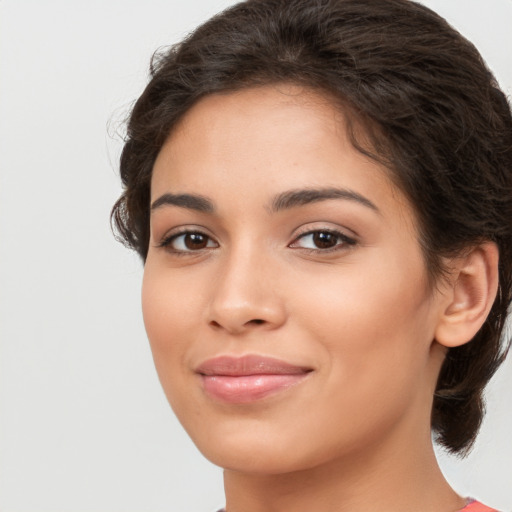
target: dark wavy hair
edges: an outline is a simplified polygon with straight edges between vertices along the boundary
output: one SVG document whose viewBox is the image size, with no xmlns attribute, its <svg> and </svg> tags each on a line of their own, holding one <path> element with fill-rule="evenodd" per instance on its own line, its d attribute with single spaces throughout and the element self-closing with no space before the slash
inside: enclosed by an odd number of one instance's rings
<svg viewBox="0 0 512 512">
<path fill-rule="evenodd" d="M 486 240 L 496 242 L 500 252 L 498 293 L 485 324 L 468 344 L 448 350 L 433 399 L 432 428 L 439 442 L 450 451 L 465 455 L 475 440 L 484 414 L 483 390 L 505 356 L 510 343 L 505 339 L 504 329 L 512 291 L 512 118 L 509 104 L 475 47 L 439 16 L 422 5 L 406 0 L 247 0 L 228 9 L 203 24 L 180 43 L 153 56 L 150 81 L 131 112 L 121 162 L 121 177 L 125 189 L 112 210 L 112 221 L 118 237 L 146 259 L 149 240 L 150 186 L 153 164 L 166 138 L 191 106 L 206 95 L 283 82 L 294 83 L 320 91 L 349 113 L 349 132 L 355 147 L 385 165 L 397 186 L 405 193 L 417 214 L 419 235 L 429 275 L 437 279 L 443 274 L 442 257 L 455 255 Z"/>
</svg>

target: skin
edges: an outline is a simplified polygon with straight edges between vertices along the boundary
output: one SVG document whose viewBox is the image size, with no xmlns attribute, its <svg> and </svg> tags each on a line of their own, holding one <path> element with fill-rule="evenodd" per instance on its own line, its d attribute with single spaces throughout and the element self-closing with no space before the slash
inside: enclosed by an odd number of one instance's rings
<svg viewBox="0 0 512 512">
<path fill-rule="evenodd" d="M 343 115 L 327 99 L 312 91 L 284 85 L 210 96 L 195 105 L 171 134 L 155 162 L 151 188 L 152 204 L 166 194 L 193 194 L 209 199 L 214 211 L 199 211 L 194 204 L 158 204 L 152 209 L 150 246 L 145 268 L 142 299 L 144 319 L 159 377 L 171 406 L 195 443 L 207 458 L 225 469 L 227 512 L 385 511 L 457 511 L 465 502 L 449 487 L 438 468 L 432 449 L 430 426 L 431 398 L 446 349 L 434 340 L 456 295 L 448 283 L 431 288 L 418 240 L 413 208 L 388 178 L 386 169 L 355 150 L 347 139 Z M 249 404 L 226 404 L 213 399 L 205 391 L 196 366 L 214 356 L 250 354 L 268 356 L 313 370 L 299 384 Z M 277 195 L 291 191 L 329 187 L 349 191 L 372 203 L 373 207 L 349 197 L 329 198 L 276 210 L 271 207 Z M 316 246 L 312 232 L 331 232 L 329 249 Z M 186 248 L 191 239 L 181 232 L 202 232 L 204 244 Z"/>
</svg>

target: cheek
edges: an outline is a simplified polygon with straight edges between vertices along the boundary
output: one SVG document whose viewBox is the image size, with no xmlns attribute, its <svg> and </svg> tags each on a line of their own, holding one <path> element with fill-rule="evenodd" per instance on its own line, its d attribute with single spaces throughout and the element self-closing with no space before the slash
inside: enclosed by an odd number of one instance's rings
<svg viewBox="0 0 512 512">
<path fill-rule="evenodd" d="M 197 324 L 197 305 L 194 301 L 195 293 L 180 293 L 180 283 L 168 277 L 169 273 L 158 269 L 147 263 L 145 268 L 142 289 L 142 308 L 145 327 L 150 344 L 156 369 L 161 383 L 170 401 L 175 389 L 180 387 L 181 378 L 188 369 L 186 359 L 187 340 Z"/>
<path fill-rule="evenodd" d="M 150 267 L 146 266 L 143 279 L 142 292 L 142 309 L 145 328 L 152 348 L 162 348 L 170 343 L 173 332 L 168 329 L 168 325 L 173 322 L 173 318 L 175 315 L 175 308 L 170 308 L 171 299 L 169 289 L 165 284 L 165 280 L 158 279 L 158 276 L 151 272 Z"/>
<path fill-rule="evenodd" d="M 370 251 L 363 273 L 360 265 L 348 265 L 343 268 L 334 268 L 319 278 L 318 273 L 303 284 L 308 293 L 295 293 L 297 307 L 300 313 L 295 315 L 312 336 L 321 342 L 326 358 L 339 374 L 360 386 L 361 392 L 378 382 L 382 385 L 408 386 L 418 381 L 418 373 L 427 361 L 434 330 L 434 325 L 422 258 L 418 255 L 404 259 L 371 255 Z"/>
<path fill-rule="evenodd" d="M 422 273 L 408 273 L 399 279 L 384 279 L 378 264 L 362 278 L 360 273 L 347 270 L 338 282 L 333 278 L 306 284 L 310 292 L 307 296 L 297 293 L 296 307 L 302 312 L 294 317 L 301 323 L 299 331 L 309 333 L 309 339 L 317 341 L 321 351 L 324 373 L 317 393 L 310 405 L 311 415 L 302 421 L 311 425 L 303 431 L 310 432 L 317 428 L 319 423 L 323 424 L 325 438 L 334 443 L 347 443 L 353 447 L 369 443 L 399 421 L 409 411 L 428 410 L 429 396 L 425 391 L 431 334 L 429 301 L 421 279 L 410 279 Z M 330 445 L 326 443 L 326 457 Z"/>
<path fill-rule="evenodd" d="M 149 257 L 145 267 L 142 288 L 142 309 L 145 327 L 152 346 L 163 348 L 169 345 L 179 344 L 179 340 L 183 338 L 182 333 L 192 328 L 199 322 L 197 316 L 200 309 L 201 288 L 197 279 L 192 279 L 187 275 L 181 275 L 167 269 L 163 263 L 151 261 Z"/>
</svg>

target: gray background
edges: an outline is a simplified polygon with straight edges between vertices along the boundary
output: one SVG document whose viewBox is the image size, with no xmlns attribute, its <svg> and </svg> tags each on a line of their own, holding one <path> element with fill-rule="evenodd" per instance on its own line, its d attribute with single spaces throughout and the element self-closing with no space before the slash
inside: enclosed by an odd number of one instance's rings
<svg viewBox="0 0 512 512">
<path fill-rule="evenodd" d="M 0 512 L 72 512 L 212 511 L 223 503 L 221 471 L 202 459 L 172 415 L 157 381 L 141 319 L 139 299 L 142 270 L 137 257 L 112 240 L 108 224 L 109 210 L 120 191 L 116 170 L 121 143 L 117 133 L 129 106 L 145 85 L 149 58 L 155 48 L 175 42 L 204 19 L 233 2 L 217 0 L 91 0 L 84 2 L 64 0 L 1 0 L 0 5 L 0 445 Z M 489 393 L 489 413 L 474 453 L 462 463 L 439 454 L 445 473 L 459 492 L 472 494 L 505 511 L 512 511 L 512 358 L 494 380 Z M 512 92 L 512 0 L 424 0 L 477 44 L 509 96 Z"/>
</svg>

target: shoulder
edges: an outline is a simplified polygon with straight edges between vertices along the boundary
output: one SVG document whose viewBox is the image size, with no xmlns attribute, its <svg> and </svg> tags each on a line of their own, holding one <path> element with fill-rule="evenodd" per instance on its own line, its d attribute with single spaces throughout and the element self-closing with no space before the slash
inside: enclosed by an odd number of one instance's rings
<svg viewBox="0 0 512 512">
<path fill-rule="evenodd" d="M 486 506 L 479 502 L 473 500 L 465 507 L 458 512 L 498 512 L 497 510 Z M 218 512 L 225 512 L 224 508 L 217 511 Z"/>
<path fill-rule="evenodd" d="M 468 503 L 469 504 L 458 512 L 498 512 L 497 510 L 489 507 L 477 501 L 473 500 L 472 501 Z"/>
</svg>

